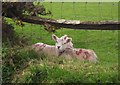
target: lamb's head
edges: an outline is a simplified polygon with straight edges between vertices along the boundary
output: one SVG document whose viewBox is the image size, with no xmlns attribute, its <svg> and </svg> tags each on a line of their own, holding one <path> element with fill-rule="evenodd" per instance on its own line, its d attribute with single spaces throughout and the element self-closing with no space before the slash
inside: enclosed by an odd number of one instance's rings
<svg viewBox="0 0 120 85">
<path fill-rule="evenodd" d="M 72 48 L 73 46 L 72 41 L 71 43 L 72 39 L 73 38 L 70 38 L 66 35 L 65 35 L 60 38 L 59 38 L 55 35 L 53 33 L 52 38 L 56 43 L 55 46 L 58 51 L 58 52 L 62 52 L 66 50 L 68 48 Z"/>
</svg>

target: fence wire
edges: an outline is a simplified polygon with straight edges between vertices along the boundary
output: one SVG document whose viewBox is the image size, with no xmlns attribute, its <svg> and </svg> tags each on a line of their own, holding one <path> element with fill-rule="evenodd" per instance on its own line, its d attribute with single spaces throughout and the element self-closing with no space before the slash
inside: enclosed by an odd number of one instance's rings
<svg viewBox="0 0 120 85">
<path fill-rule="evenodd" d="M 106 3 L 100 2 L 78 2 L 78 3 L 73 1 L 74 2 L 63 2 L 65 1 L 59 2 L 60 3 L 56 2 L 44 2 L 43 4 L 44 6 L 44 3 L 48 3 L 49 4 L 47 9 L 51 11 L 52 15 L 50 17 L 51 19 L 56 18 L 55 11 L 59 11 L 60 15 L 59 13 L 59 17 L 57 14 L 57 18 L 60 19 L 77 20 L 75 19 L 79 20 L 82 20 L 83 18 L 88 21 L 90 21 L 95 20 L 95 19 L 99 21 L 103 20 L 107 20 L 107 21 L 111 20 L 113 20 L 113 21 L 117 19 L 118 18 L 114 15 L 113 11 L 114 12 L 113 8 L 118 6 L 117 3 L 113 2 L 109 3 L 104 2 Z M 89 39 L 89 30 L 84 30 L 85 32 L 85 40 L 86 48 L 89 42 L 88 37 Z M 54 4 L 59 3 L 57 4 L 59 4 L 57 10 L 56 9 L 54 6 Z M 72 14 L 64 14 L 70 9 L 71 9 L 70 13 Z M 32 31 L 33 33 L 32 29 L 33 30 L 31 27 L 31 38 L 33 37 L 35 33 L 33 35 Z M 84 12 L 84 15 L 80 16 L 82 15 L 77 13 L 79 12 L 80 13 Z M 105 17 L 103 11 L 101 10 L 105 10 L 106 14 L 106 15 Z M 108 6 L 107 8 L 104 8 L 105 4 L 109 5 Z M 93 9 L 97 9 L 96 10 L 96 14 L 93 13 L 95 10 Z M 110 16 L 109 20 L 108 19 L 107 15 L 108 16 Z M 61 29 L 63 33 L 64 30 L 65 29 Z M 81 5 L 80 7 L 82 8 L 79 8 L 79 4 Z M 101 35 L 101 39 L 103 36 L 104 35 Z M 93 17 L 92 13 L 93 14 L 95 15 Z M 69 5 L 66 7 L 64 6 Z M 115 31 L 110 31 L 113 32 Z M 67 8 L 68 10 L 66 10 Z M 107 13 L 108 11 L 108 15 Z M 74 29 L 73 31 L 75 31 Z M 97 14 L 99 15 L 96 15 Z M 71 15 L 73 16 L 70 16 Z"/>
<path fill-rule="evenodd" d="M 44 2 L 43 4 L 44 6 L 44 3 L 51 3 L 49 4 L 50 6 L 50 7 L 46 9 L 49 9 L 52 13 L 52 14 L 51 18 L 64 19 L 73 20 L 88 21 L 92 21 L 96 20 L 99 21 L 103 21 L 108 20 L 106 21 L 113 20 L 118 20 L 117 14 L 114 14 L 119 10 L 114 9 L 118 7 L 118 3 L 114 2 L 86 2 L 88 1 L 84 2 L 74 2 L 75 1 L 73 0 L 73 2 L 64 2 L 65 1 L 59 2 Z M 57 6 L 57 8 L 61 8 L 55 12 L 56 7 L 54 7 L 54 3 L 55 5 L 56 3 L 60 3 L 62 5 Z M 60 11 L 60 14 L 58 14 L 59 12 L 57 14 L 57 11 Z M 54 10 L 54 14 L 53 12 Z"/>
</svg>

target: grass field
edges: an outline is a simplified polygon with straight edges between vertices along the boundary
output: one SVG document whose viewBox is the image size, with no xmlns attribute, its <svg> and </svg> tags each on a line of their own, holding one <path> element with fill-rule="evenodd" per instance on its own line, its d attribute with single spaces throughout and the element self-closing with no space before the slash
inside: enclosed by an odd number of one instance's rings
<svg viewBox="0 0 120 85">
<path fill-rule="evenodd" d="M 70 2 L 61 3 L 55 2 L 51 3 L 43 3 L 46 9 L 46 10 L 50 10 L 52 13 L 52 17 L 51 15 L 49 16 L 44 16 L 47 17 L 51 17 L 57 19 L 64 18 L 62 19 L 74 20 L 89 21 L 96 21 L 111 20 L 118 20 L 118 3 L 113 2 L 109 3 L 111 2 L 101 2 L 100 4 L 97 2 L 88 2 L 87 5 L 85 1 L 85 3 L 83 2 L 84 3 L 80 2 L 74 3 L 74 4 Z"/>
<path fill-rule="evenodd" d="M 66 59 L 54 56 L 50 56 L 38 55 L 31 51 L 25 48 L 19 49 L 18 52 L 13 55 L 13 57 L 14 65 L 8 64 L 9 60 L 6 59 L 10 59 L 7 55 L 7 54 L 4 55 L 3 60 L 5 63 L 3 66 L 3 82 L 11 82 L 16 83 L 14 82 L 21 83 L 54 83 L 114 83 L 119 82 L 118 79 L 118 32 L 120 31 L 111 31 L 103 30 L 105 31 L 89 30 L 79 30 L 67 29 L 63 28 L 54 33 L 55 34 L 59 37 L 60 37 L 66 34 L 71 37 L 72 37 L 73 41 L 74 47 L 79 48 L 93 49 L 96 53 L 98 57 L 98 63 L 83 62 L 75 59 L 70 60 L 66 60 Z M 117 3 L 115 3 L 115 5 L 112 9 L 112 15 L 113 17 L 111 19 L 111 14 L 109 14 L 109 10 L 111 10 L 111 4 L 113 3 L 102 3 L 101 9 L 101 13 L 103 17 L 107 17 L 105 18 L 100 18 L 97 6 L 99 4 L 93 3 L 88 3 L 87 8 L 87 14 L 84 8 L 84 4 L 82 3 L 75 3 L 77 14 L 80 16 L 88 16 L 86 17 L 74 18 L 74 19 L 81 20 L 89 20 L 93 21 L 102 20 L 117 20 L 117 13 L 118 15 L 117 7 Z M 51 38 L 51 34 L 45 31 L 43 26 L 37 25 L 33 25 L 26 23 L 24 27 L 23 28 L 15 25 L 15 24 L 11 19 L 7 19 L 8 22 L 12 24 L 15 28 L 16 33 L 20 35 L 21 37 L 26 36 L 24 37 L 28 38 L 29 46 L 33 44 L 38 42 L 42 42 L 48 44 L 54 45 L 55 43 Z M 64 8 L 62 13 L 64 18 L 67 19 L 73 19 L 73 15 L 72 9 L 69 9 L 69 7 L 72 7 L 72 3 L 64 3 L 63 8 Z M 60 7 L 61 3 L 52 3 L 53 5 L 52 10 L 53 18 L 57 18 L 57 19 L 61 17 Z M 50 9 L 50 5 L 47 3 L 43 3 L 47 9 Z M 92 17 L 95 16 L 99 18 L 89 18 Z M 12 54 L 8 51 L 10 50 L 5 50 L 10 54 Z M 46 17 L 51 17 L 49 16 L 43 16 Z"/>
</svg>

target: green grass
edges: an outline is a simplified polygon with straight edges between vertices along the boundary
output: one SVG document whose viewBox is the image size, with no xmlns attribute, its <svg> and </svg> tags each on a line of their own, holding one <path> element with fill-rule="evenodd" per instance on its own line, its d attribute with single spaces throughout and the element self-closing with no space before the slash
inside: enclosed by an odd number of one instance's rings
<svg viewBox="0 0 120 85">
<path fill-rule="evenodd" d="M 48 18 L 51 17 L 55 19 L 61 19 L 61 18 L 70 20 L 74 20 L 89 21 L 97 21 L 112 20 L 118 20 L 118 3 L 112 2 L 103 2 L 99 4 L 100 3 L 94 2 L 90 2 L 86 4 L 87 3 L 80 2 L 74 3 L 74 4 L 70 2 L 61 3 L 55 2 L 51 3 L 47 2 L 43 2 L 42 5 L 43 3 L 46 9 L 51 11 L 52 12 L 52 16 L 48 15 L 50 16 L 44 16 Z"/>
<path fill-rule="evenodd" d="M 66 59 L 54 56 L 52 56 L 36 55 L 35 53 L 24 48 L 19 50 L 17 53 L 15 49 L 13 52 L 8 50 L 5 50 L 6 53 L 3 58 L 3 61 L 5 61 L 4 66 L 4 70 L 3 77 L 4 75 L 3 81 L 6 82 L 11 82 L 16 83 L 14 82 L 23 83 L 52 83 L 81 83 L 108 83 L 106 82 L 112 83 L 119 82 L 118 79 L 118 35 L 119 31 L 111 31 L 103 30 L 105 31 L 97 30 L 79 30 L 67 29 L 63 28 L 54 33 L 55 34 L 59 37 L 60 37 L 66 34 L 71 37 L 75 48 L 80 48 L 93 49 L 96 53 L 98 57 L 98 63 L 83 62 L 75 59 L 70 60 L 66 60 Z M 38 42 L 42 42 L 47 44 L 54 45 L 55 43 L 51 38 L 51 34 L 45 31 L 43 26 L 25 23 L 25 25 L 23 28 L 15 25 L 15 24 L 12 20 L 7 18 L 7 21 L 12 24 L 15 28 L 16 33 L 20 35 L 22 38 L 23 36 L 29 39 L 29 47 L 33 44 Z M 74 19 L 83 20 L 91 20 L 95 21 L 98 20 L 99 19 L 88 18 L 94 15 L 95 13 L 95 16 L 99 17 L 99 15 L 98 10 L 94 10 L 99 8 L 96 8 L 98 4 L 94 3 L 89 3 L 89 5 L 87 5 L 88 11 L 88 13 L 85 13 L 84 8 L 84 4 L 82 3 L 75 3 L 78 11 L 76 12 L 81 16 L 87 16 L 89 17 L 82 18 L 76 18 Z M 109 13 L 108 12 L 110 8 L 111 4 L 112 3 L 102 3 L 102 8 L 107 10 L 102 10 L 102 15 L 108 17 L 106 18 L 99 18 L 100 21 L 101 20 L 108 20 L 112 19 Z M 70 9 L 71 3 L 64 3 L 64 7 L 63 5 L 64 10 L 68 9 L 69 10 L 63 12 L 65 19 L 72 19 L 73 15 L 72 14 L 72 9 Z M 59 19 L 61 15 L 60 10 L 59 12 L 61 3 L 51 3 L 54 5 L 52 5 L 54 9 L 52 9 L 53 17 Z M 16 52 L 13 56 L 15 66 L 11 66 L 8 62 L 11 57 L 7 57 L 12 53 Z M 113 9 L 113 16 L 114 14 L 113 20 L 117 20 L 117 12 L 118 14 L 116 7 L 117 3 L 115 3 L 115 7 L 111 8 Z M 44 3 L 46 8 L 50 9 L 50 7 L 49 3 Z M 24 68 L 23 68 L 26 64 L 28 65 Z M 51 17 L 49 16 L 44 16 L 47 17 Z M 94 12 L 90 11 L 93 10 Z"/>
</svg>

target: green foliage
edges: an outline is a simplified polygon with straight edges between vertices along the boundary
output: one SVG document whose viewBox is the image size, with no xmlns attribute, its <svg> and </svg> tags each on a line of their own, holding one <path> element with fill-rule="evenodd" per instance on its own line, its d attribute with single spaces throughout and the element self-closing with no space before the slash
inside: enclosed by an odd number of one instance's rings
<svg viewBox="0 0 120 85">
<path fill-rule="evenodd" d="M 84 62 L 77 60 L 73 58 L 72 60 L 65 60 L 65 59 L 61 57 L 51 56 L 38 55 L 33 51 L 26 47 L 27 48 L 15 50 L 10 51 L 10 49 L 9 49 L 10 53 L 5 52 L 9 55 L 3 56 L 3 82 L 24 83 L 87 83 L 85 82 L 92 83 L 110 83 L 114 83 L 118 82 L 117 75 L 118 77 L 117 68 L 118 70 L 118 65 L 112 62 L 112 61 L 108 63 L 103 63 L 106 61 L 100 61 L 97 63 Z M 14 55 L 11 54 L 14 53 Z M 7 52 L 7 49 L 6 50 Z"/>
<path fill-rule="evenodd" d="M 117 70 L 117 66 L 111 66 L 107 67 L 103 65 L 100 63 L 96 63 L 96 64 L 88 62 L 81 62 L 77 60 L 68 60 L 63 62 L 65 63 L 61 64 L 58 63 L 60 58 L 54 57 L 54 60 L 56 60 L 56 62 L 53 62 L 52 56 L 48 56 L 49 58 L 49 62 L 47 59 L 35 61 L 30 63 L 28 67 L 24 68 L 20 74 L 18 76 L 18 73 L 15 77 L 16 80 L 12 81 L 12 82 L 25 83 L 87 83 L 106 83 L 114 83 L 118 82 L 117 77 L 118 75 Z"/>
<path fill-rule="evenodd" d="M 29 62 L 33 59 L 38 59 L 38 60 L 41 58 L 37 57 L 37 54 L 33 52 L 32 51 L 32 50 L 27 50 L 22 48 L 22 50 L 20 47 L 14 48 L 16 47 L 12 48 L 5 48 L 5 47 L 1 50 L 3 51 L 2 54 L 3 54 L 2 57 L 3 63 L 2 61 L 3 67 L 2 66 L 3 70 L 3 73 L 2 71 L 3 77 L 3 82 L 10 82 L 13 76 L 13 75 L 15 72 L 25 68 L 28 64 L 28 62 Z M 28 48 L 30 49 L 30 47 Z"/>
<path fill-rule="evenodd" d="M 15 22 L 11 23 L 7 22 L 5 17 L 4 19 L 3 17 L 2 28 L 2 40 L 3 44 L 2 44 L 4 48 L 4 46 L 13 47 L 17 45 L 22 46 L 26 45 L 27 43 L 27 38 L 26 38 L 23 36 L 22 35 L 20 36 L 15 32 L 13 23 Z"/>
<path fill-rule="evenodd" d="M 22 17 L 25 17 L 26 15 L 33 16 L 37 16 L 38 14 L 45 15 L 47 14 L 45 9 L 44 6 L 39 4 L 38 6 L 36 2 L 36 4 L 32 2 L 18 2 L 20 3 L 16 2 L 17 3 L 11 2 L 6 2 L 8 3 L 4 2 L 2 4 L 3 9 L 2 12 L 3 12 L 2 15 L 10 18 L 14 18 L 18 19 Z"/>
<path fill-rule="evenodd" d="M 96 53 L 98 57 L 98 61 L 97 63 L 83 62 L 79 60 L 74 59 L 68 60 L 61 57 L 51 56 L 45 56 L 44 54 L 38 55 L 28 47 L 20 48 L 16 46 L 13 47 L 15 48 L 9 48 L 3 47 L 3 57 L 2 55 L 3 63 L 3 82 L 24 83 L 115 83 L 120 82 L 118 79 L 118 41 L 118 34 L 120 31 L 116 30 L 117 31 L 111 31 L 103 30 L 105 31 L 95 30 L 79 30 L 67 29 L 63 28 L 54 33 L 59 37 L 60 37 L 66 34 L 71 37 L 72 37 L 73 41 L 74 47 L 79 48 L 93 49 Z M 18 35 L 19 36 L 23 36 L 28 39 L 29 39 L 29 46 L 38 42 L 42 42 L 47 44 L 54 45 L 55 43 L 51 38 L 51 34 L 45 31 L 43 27 L 38 25 L 32 25 L 27 23 L 26 22 L 24 27 L 20 27 L 14 24 L 12 20 L 7 18 L 7 21 L 14 26 L 15 31 Z M 57 10 L 61 8 L 59 7 L 57 8 L 58 3 L 53 3 L 56 10 L 54 10 L 53 8 L 53 13 L 56 18 L 59 18 L 61 12 Z M 110 4 L 106 3 L 103 3 L 103 5 L 106 10 L 109 8 Z M 71 13 L 70 15 L 66 14 L 66 11 L 64 11 L 64 15 L 67 15 L 65 19 L 72 17 Z M 108 17 L 107 20 L 111 18 L 111 16 L 107 16 L 105 9 L 102 13 Z M 64 3 L 64 4 L 65 10 L 69 4 L 70 7 L 70 3 Z M 81 4 L 80 6 L 76 5 L 82 8 L 80 8 L 82 11 L 84 5 Z M 117 13 L 116 8 L 113 13 L 115 13 L 115 18 Z M 84 11 L 80 13 L 80 15 L 85 15 Z M 95 14 L 96 13 L 98 17 L 100 13 L 95 12 L 93 13 Z M 46 4 L 45 2 L 45 6 L 49 7 L 47 2 Z M 92 5 L 92 4 L 88 4 L 91 6 L 87 8 L 90 9 Z M 98 8 L 94 7 L 94 3 L 92 8 L 96 9 Z M 87 17 L 82 20 L 88 20 L 88 18 Z M 71 9 L 68 9 L 69 14 Z M 91 13 L 90 11 L 88 14 Z M 75 3 L 78 4 L 80 3 Z"/>
</svg>

